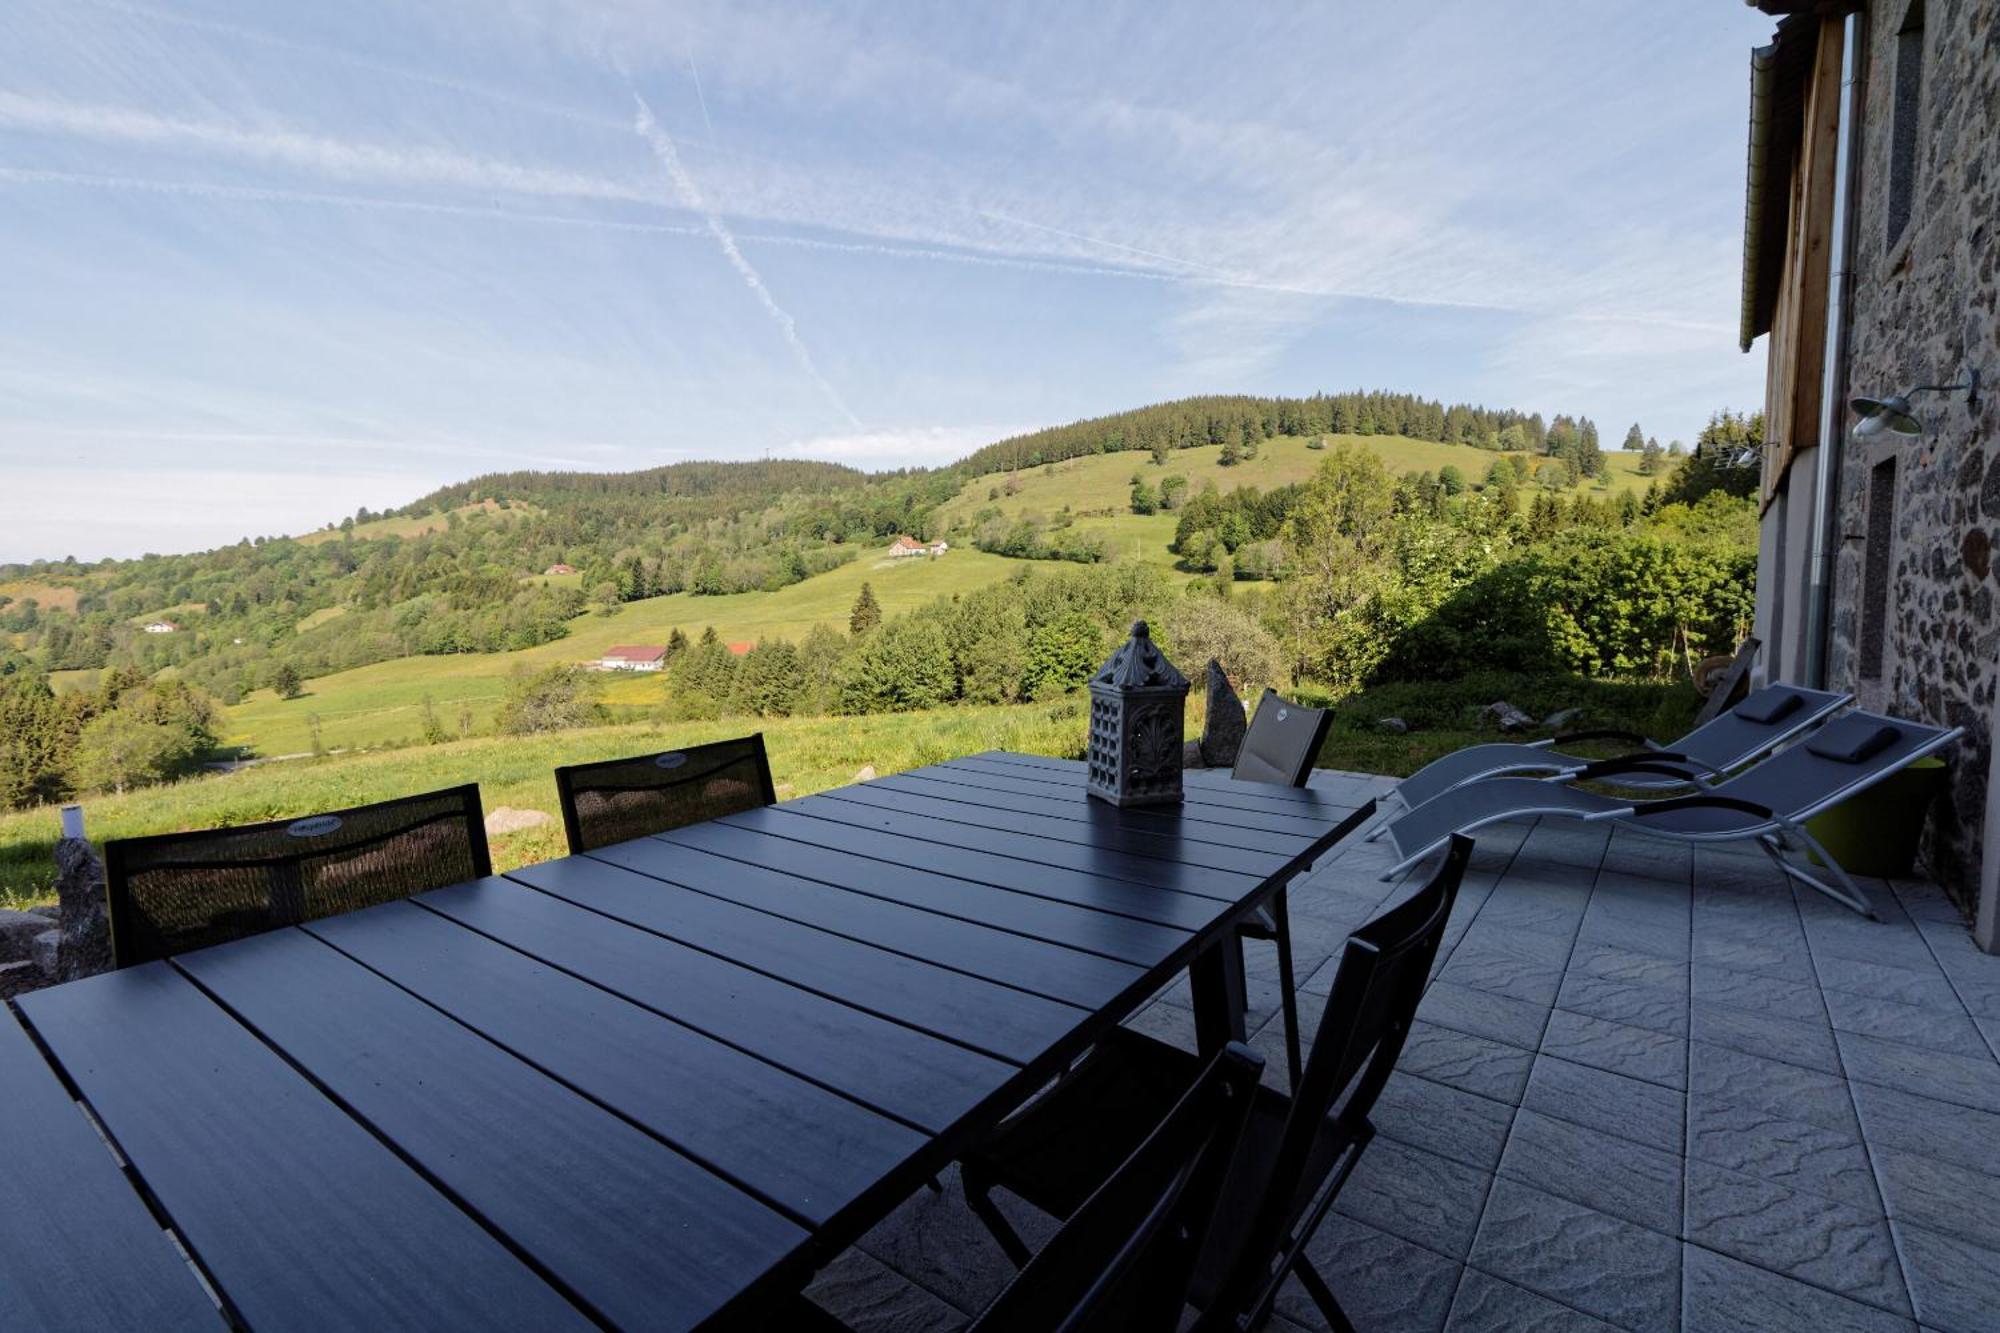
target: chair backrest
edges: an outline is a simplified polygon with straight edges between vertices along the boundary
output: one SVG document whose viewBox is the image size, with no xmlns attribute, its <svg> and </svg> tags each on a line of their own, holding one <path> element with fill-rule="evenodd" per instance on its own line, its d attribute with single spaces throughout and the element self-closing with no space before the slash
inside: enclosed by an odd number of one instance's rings
<svg viewBox="0 0 2000 1333">
<path fill-rule="evenodd" d="M 1857 710 L 1826 724 L 1811 736 L 1712 788 L 1711 794 L 1759 805 L 1790 821 L 1802 821 L 1852 797 L 1910 763 L 1948 746 L 1962 734 L 1962 728 L 1942 728 Z M 1659 813 L 1645 815 L 1647 825 L 1686 835 L 1729 832 L 1743 827 L 1744 814 L 1724 808 L 1703 808 L 1697 800 L 1684 807 L 1676 803 L 1660 803 Z"/>
<path fill-rule="evenodd" d="M 1454 835 L 1446 856 L 1426 886 L 1350 934 L 1253 1216 L 1220 1297 L 1220 1310 L 1237 1313 L 1260 1305 L 1288 1269 L 1296 1249 L 1304 1245 L 1373 1132 L 1368 1117 L 1401 1052 L 1424 990 L 1474 844 L 1470 838 Z"/>
<path fill-rule="evenodd" d="M 1330 710 L 1310 708 L 1288 701 L 1268 687 L 1260 699 L 1232 771 L 1232 777 L 1243 780 L 1295 786 L 1305 786 L 1331 724 Z"/>
<path fill-rule="evenodd" d="M 107 901 L 115 967 L 125 967 L 491 875 L 491 866 L 478 786 L 469 785 L 313 816 L 229 828 L 109 841 L 105 846 Z"/>
<path fill-rule="evenodd" d="M 1850 695 L 1775 683 L 1755 690 L 1666 748 L 1723 772 L 1735 770 L 1771 751 L 1834 714 L 1851 700 Z"/>
<path fill-rule="evenodd" d="M 555 778 L 570 850 L 574 854 L 774 803 L 775 793 L 763 738 L 761 733 L 679 750 L 555 769 Z"/>
<path fill-rule="evenodd" d="M 1196 1264 L 1256 1092 L 1264 1060 L 1244 1044 L 1230 1042 L 1132 1155 L 1094 1192 L 968 1328 L 968 1333 L 1115 1333 L 1176 1329 L 1194 1278 Z"/>
<path fill-rule="evenodd" d="M 1748 637 L 1739 646 L 1728 664 L 1717 677 L 1695 719 L 1697 728 L 1712 720 L 1737 701 L 1742 691 L 1747 687 L 1752 667 L 1762 643 L 1754 637 Z"/>
</svg>

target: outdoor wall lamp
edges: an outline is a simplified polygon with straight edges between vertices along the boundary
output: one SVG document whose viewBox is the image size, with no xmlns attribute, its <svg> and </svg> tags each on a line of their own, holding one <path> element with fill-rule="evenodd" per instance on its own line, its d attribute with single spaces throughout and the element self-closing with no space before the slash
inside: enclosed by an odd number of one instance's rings
<svg viewBox="0 0 2000 1333">
<path fill-rule="evenodd" d="M 1966 392 L 1968 409 L 1978 406 L 1979 376 L 1977 371 L 1968 369 L 1960 382 L 1946 385 L 1918 385 L 1903 394 L 1879 398 L 1858 397 L 1851 400 L 1850 407 L 1860 418 L 1852 433 L 1855 439 L 1869 439 L 1885 433 L 1907 436 L 1920 436 L 1924 430 L 1924 422 L 1914 412 L 1910 399 L 1924 392 Z"/>
</svg>

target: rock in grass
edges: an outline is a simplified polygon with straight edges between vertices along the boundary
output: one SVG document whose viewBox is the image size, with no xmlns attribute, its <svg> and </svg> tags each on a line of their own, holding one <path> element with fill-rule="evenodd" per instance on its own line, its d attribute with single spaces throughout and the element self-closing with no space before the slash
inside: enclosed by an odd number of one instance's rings
<svg viewBox="0 0 2000 1333">
<path fill-rule="evenodd" d="M 876 779 L 878 775 L 874 766 L 866 764 L 855 773 L 853 780 L 857 782 L 868 782 Z"/>
<path fill-rule="evenodd" d="M 1247 720 L 1244 706 L 1218 661 L 1211 658 L 1206 669 L 1206 719 L 1199 743 L 1201 762 L 1199 766 L 1226 768 L 1235 764 L 1247 731 Z"/>
<path fill-rule="evenodd" d="M 501 806 L 496 808 L 485 817 L 485 825 L 488 835 L 502 835 L 546 825 L 552 823 L 552 816 L 542 811 Z"/>
<path fill-rule="evenodd" d="M 1407 734 L 1410 729 L 1409 725 L 1403 718 L 1390 716 L 1378 719 L 1375 724 L 1378 729 L 1386 733 L 1398 735 Z"/>
<path fill-rule="evenodd" d="M 49 974 L 53 980 L 66 982 L 108 971 L 112 962 L 103 867 L 88 840 L 63 838 L 56 844 L 57 888 L 59 903 L 59 944 Z"/>
<path fill-rule="evenodd" d="M 16 962 L 30 958 L 33 938 L 53 928 L 51 921 L 44 915 L 27 911 L 0 910 L 0 962 Z"/>
<path fill-rule="evenodd" d="M 62 933 L 56 929 L 48 929 L 34 937 L 30 944 L 31 957 L 36 966 L 46 977 L 55 978 L 58 973 L 58 955 Z"/>
<path fill-rule="evenodd" d="M 1571 727 L 1583 717 L 1584 709 L 1576 707 L 1572 707 L 1559 710 L 1549 715 L 1542 723 L 1543 727 L 1552 731 L 1558 731 Z"/>
<path fill-rule="evenodd" d="M 1516 732 L 1534 727 L 1536 721 L 1528 714 L 1508 701 L 1500 700 L 1490 705 L 1484 710 L 1485 714 L 1491 717 L 1502 732 Z"/>
</svg>

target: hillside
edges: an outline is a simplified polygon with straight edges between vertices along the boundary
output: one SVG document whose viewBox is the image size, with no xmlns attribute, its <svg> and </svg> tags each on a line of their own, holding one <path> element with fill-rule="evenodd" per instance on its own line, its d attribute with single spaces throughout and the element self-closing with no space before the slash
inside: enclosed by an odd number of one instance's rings
<svg viewBox="0 0 2000 1333">
<path fill-rule="evenodd" d="M 817 623 L 841 628 L 864 580 L 891 614 L 990 584 L 1044 556 L 1146 563 L 1190 578 L 1173 551 L 1177 513 L 1133 513 L 1131 477 L 1186 480 L 1182 505 L 1204 489 L 1271 491 L 1307 480 L 1332 446 L 1357 444 L 1400 474 L 1455 469 L 1474 485 L 1515 445 L 1528 469 L 1594 472 L 1575 492 L 1602 496 L 1644 490 L 1637 454 L 1602 451 L 1588 419 L 1541 417 L 1393 394 L 1357 393 L 1296 398 L 1198 397 L 1000 440 L 946 470 L 874 474 L 818 462 L 684 463 L 620 474 L 516 472 L 471 478 L 388 513 L 362 512 L 317 532 L 193 554 L 82 564 L 66 560 L 0 570 L 0 668 L 45 672 L 59 688 L 93 690 L 108 666 L 183 681 L 223 701 L 225 743 L 272 755 L 331 749 L 409 742 L 429 730 L 479 732 L 515 668 L 589 660 L 612 643 L 653 643 L 713 626 L 726 642 L 800 638 Z M 952 538 L 946 558 L 889 563 L 881 556 L 895 533 Z M 658 704 L 658 679 L 614 679 L 607 702 L 629 710 Z M 281 699 L 277 687 L 295 676 L 307 682 L 301 697 Z M 174 633 L 144 633 L 160 617 L 180 626 Z"/>
<path fill-rule="evenodd" d="M 1212 482 L 1220 491 L 1249 486 L 1264 490 L 1307 480 L 1323 459 L 1324 452 L 1309 447 L 1314 440 L 1360 447 L 1378 455 L 1393 473 L 1434 472 L 1453 465 L 1471 482 L 1479 482 L 1498 455 L 1487 449 L 1394 436 L 1334 435 L 1308 438 L 1281 436 L 1262 441 L 1255 456 L 1224 467 L 1222 445 L 1177 449 L 1159 466 L 1146 453 L 1132 452 L 1090 455 L 998 476 L 976 477 L 938 511 L 948 521 L 971 518 L 978 510 L 992 506 L 1011 516 L 1028 512 L 1052 513 L 1067 507 L 1080 516 L 1110 509 L 1129 519 L 1130 479 L 1137 473 L 1156 486 L 1161 479 L 1176 475 L 1188 478 L 1190 495 Z M 1627 491 L 1643 493 L 1653 479 L 1638 474 L 1639 454 L 1616 452 L 1604 454 L 1604 488 L 1612 496 Z M 1010 477 L 1018 490 L 1010 495 L 1003 484 Z"/>
<path fill-rule="evenodd" d="M 225 711 L 225 741 L 266 755 L 302 753 L 312 748 L 311 718 L 318 717 L 323 747 L 333 749 L 411 742 L 422 738 L 425 697 L 448 729 L 457 732 L 462 714 L 470 710 L 473 732 L 484 730 L 512 670 L 593 659 L 614 644 L 662 644 L 676 627 L 692 639 L 712 625 L 724 642 L 780 637 L 797 640 L 819 622 L 843 629 L 863 582 L 869 583 L 885 612 L 891 614 L 1004 579 L 1024 564 L 965 548 L 935 560 L 862 559 L 778 591 L 705 597 L 682 593 L 623 604 L 610 615 L 585 615 L 574 622 L 567 638 L 518 652 L 403 657 L 313 679 L 300 699 L 284 700 L 265 688 Z M 664 698 L 664 682 L 656 675 L 611 676 L 605 699 L 612 706 L 657 706 Z"/>
</svg>

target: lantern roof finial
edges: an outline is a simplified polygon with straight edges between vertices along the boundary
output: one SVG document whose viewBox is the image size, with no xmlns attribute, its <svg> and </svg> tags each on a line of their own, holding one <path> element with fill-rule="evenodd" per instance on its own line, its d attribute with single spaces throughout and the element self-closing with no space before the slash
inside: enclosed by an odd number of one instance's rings
<svg viewBox="0 0 2000 1333">
<path fill-rule="evenodd" d="M 1148 624 L 1143 620 L 1134 621 L 1130 637 L 1092 678 L 1092 683 L 1121 688 L 1177 689 L 1184 692 L 1190 687 L 1187 678 L 1168 661 L 1151 639 Z"/>
</svg>

